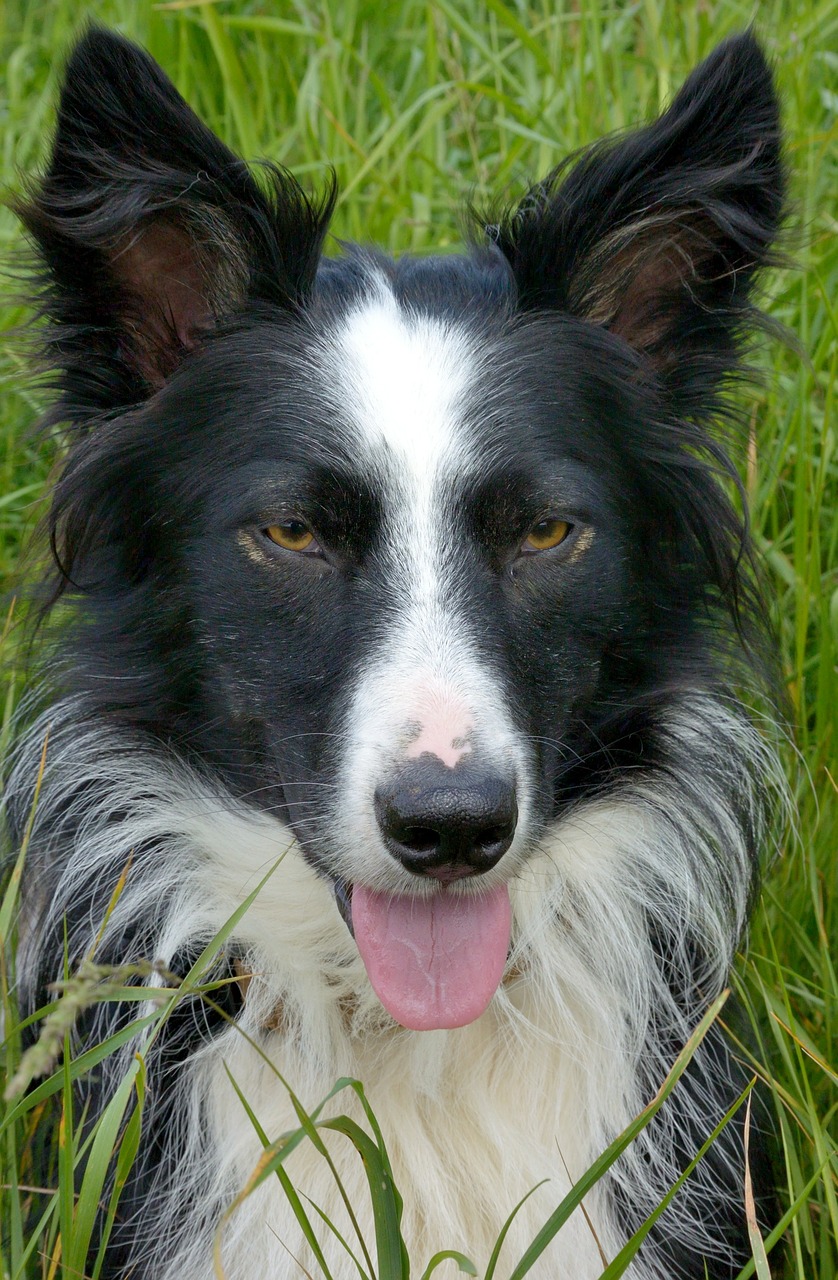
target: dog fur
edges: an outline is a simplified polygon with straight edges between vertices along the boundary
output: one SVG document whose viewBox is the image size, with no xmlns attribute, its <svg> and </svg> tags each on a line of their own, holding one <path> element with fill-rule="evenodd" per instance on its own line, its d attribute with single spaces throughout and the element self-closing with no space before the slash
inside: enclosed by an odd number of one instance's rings
<svg viewBox="0 0 838 1280">
<path fill-rule="evenodd" d="M 107 1275 L 152 1280 L 209 1280 L 215 1228 L 255 1167 L 263 1147 L 230 1082 L 234 1079 L 270 1139 L 298 1124 L 286 1084 L 311 1109 L 342 1075 L 362 1079 L 388 1143 L 414 1266 L 441 1248 L 461 1248 L 484 1269 L 502 1220 L 529 1190 L 501 1254 L 507 1272 L 570 1186 L 652 1097 L 708 1004 L 725 987 L 754 895 L 782 777 L 769 735 L 737 690 L 767 687 L 770 645 L 743 519 L 727 496 L 729 392 L 755 324 L 754 282 L 776 239 L 785 201 L 778 110 L 769 67 L 751 33 L 726 41 L 696 70 L 659 120 L 571 159 L 508 212 L 483 221 L 463 255 L 392 260 L 362 247 L 322 253 L 335 191 L 312 200 L 286 172 L 266 165 L 261 182 L 200 123 L 149 56 L 115 35 L 91 29 L 68 62 L 50 168 L 17 208 L 38 250 L 45 347 L 59 390 L 49 421 L 70 433 L 49 522 L 55 561 L 49 608 L 61 600 L 62 622 L 38 693 L 42 709 L 19 739 L 6 797 L 11 831 L 20 840 L 47 734 L 46 762 L 25 877 L 19 970 L 25 1005 L 34 1010 L 66 964 L 95 950 L 103 964 L 153 960 L 181 976 L 262 880 L 214 965 L 215 1004 L 185 998 L 153 1040 L 144 1029 L 80 1086 L 95 1117 L 138 1050 L 149 1074 L 142 1143 L 110 1243 Z M 477 896 L 509 892 L 512 927 L 504 974 L 485 1011 L 464 1026 L 402 1027 L 381 1004 L 350 928 L 362 894 L 451 900 L 468 922 Z M 551 1280 L 592 1280 L 654 1207 L 749 1080 L 719 1028 L 713 1028 L 669 1102 L 571 1217 L 531 1274 Z M 741 1111 L 691 1175 L 626 1274 L 638 1280 L 735 1276 L 747 1257 Z M 222 1232 L 227 1280 L 277 1280 L 316 1266 L 278 1181 L 267 1180 L 234 1211 Z M 287 1173 L 350 1240 L 353 1231 L 329 1168 L 307 1142 L 288 1159 Z M 365 1172 L 351 1144 L 334 1136 L 328 1148 L 369 1234 Z M 149 1010 L 103 1002 L 77 1028 L 80 1045 L 96 1042 Z M 448 802 L 482 807 L 495 805 L 474 843 L 439 814 Z M 358 1274 L 334 1236 L 319 1236 L 335 1280 Z M 751 1155 L 764 1213 L 771 1197 L 767 1160 L 755 1131 Z M 406 814 L 408 788 L 436 797 L 397 829 L 386 806 Z M 425 820 L 449 851 L 430 855 L 414 833 Z M 100 935 L 110 899 L 126 866 L 126 883 Z M 302 544 L 296 550 L 271 541 L 277 526 Z M 548 522 L 566 535 L 540 548 Z M 332 1108 L 364 1117 L 342 1093 Z"/>
</svg>

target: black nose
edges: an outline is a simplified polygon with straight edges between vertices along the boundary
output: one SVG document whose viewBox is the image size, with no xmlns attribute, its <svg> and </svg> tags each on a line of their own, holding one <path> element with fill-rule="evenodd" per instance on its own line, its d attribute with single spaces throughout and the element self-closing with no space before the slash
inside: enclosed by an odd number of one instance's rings
<svg viewBox="0 0 838 1280">
<path fill-rule="evenodd" d="M 514 786 L 495 773 L 453 770 L 424 758 L 403 768 L 393 780 L 375 791 L 375 806 L 379 827 L 388 850 L 411 872 L 449 882 L 488 871 L 499 861 L 512 842 L 518 818 Z"/>
</svg>

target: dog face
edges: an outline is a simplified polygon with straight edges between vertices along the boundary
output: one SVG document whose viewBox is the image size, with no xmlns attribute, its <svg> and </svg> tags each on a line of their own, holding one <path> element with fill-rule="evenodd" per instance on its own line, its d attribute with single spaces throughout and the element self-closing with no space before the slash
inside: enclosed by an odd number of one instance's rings
<svg viewBox="0 0 838 1280">
<path fill-rule="evenodd" d="M 202 656 L 198 691 L 210 729 L 206 748 L 256 788 L 256 803 L 286 808 L 305 848 L 331 875 L 404 891 L 418 876 L 457 879 L 515 859 L 552 814 L 554 785 L 578 722 L 594 707 L 601 666 L 620 628 L 640 625 L 629 584 L 643 532 L 628 517 L 631 480 L 612 439 L 638 411 L 613 371 L 629 364 L 605 335 L 589 337 L 578 324 L 515 319 L 507 294 L 489 314 L 450 316 L 401 304 L 378 266 L 369 261 L 369 291 L 346 306 L 317 301 L 317 323 L 270 324 L 216 339 L 159 393 L 131 427 L 147 461 L 122 475 L 143 506 L 142 527 L 174 549 L 168 582 L 181 582 L 192 634 Z M 462 850 L 398 848 L 385 811 L 409 804 L 403 787 L 450 793 L 475 806 L 473 848 L 465 831 Z M 550 341 L 556 357 L 543 365 L 525 353 Z M 415 810 L 408 825 L 434 830 L 434 813 Z M 444 280 L 444 263 L 427 266 Z M 610 446 L 612 468 L 599 465 Z"/>
<path fill-rule="evenodd" d="M 776 105 L 767 68 L 750 37 L 724 46 L 690 79 L 662 119 L 618 143 L 601 146 L 542 184 L 465 255 L 393 262 L 359 249 L 332 260 L 320 253 L 334 194 L 316 206 L 285 173 L 271 172 L 269 194 L 197 119 L 148 57 L 116 38 L 91 32 L 68 66 L 51 169 L 22 214 L 47 263 L 45 303 L 65 393 L 57 414 L 78 429 L 51 516 L 63 590 L 73 583 L 84 599 L 73 669 L 86 695 L 116 718 L 146 725 L 220 774 L 240 797 L 289 823 L 309 861 L 332 882 L 377 988 L 402 1021 L 415 992 L 392 993 L 383 940 L 403 903 L 454 950 L 457 931 L 490 939 L 482 955 L 502 971 L 509 935 L 507 883 L 563 809 L 656 765 L 655 705 L 670 692 L 719 678 L 748 592 L 739 569 L 742 523 L 714 476 L 727 460 L 705 428 L 734 364 L 755 270 L 766 258 L 783 202 Z M 465 1016 L 455 997 L 449 1010 L 419 1013 L 415 1026 L 452 1025 Z M 410 941 L 414 925 L 399 916 L 398 931 Z"/>
</svg>

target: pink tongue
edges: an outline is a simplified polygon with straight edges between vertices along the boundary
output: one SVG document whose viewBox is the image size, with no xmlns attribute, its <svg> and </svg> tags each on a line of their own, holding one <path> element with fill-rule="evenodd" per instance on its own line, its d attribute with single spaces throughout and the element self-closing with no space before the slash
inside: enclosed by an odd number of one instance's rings
<svg viewBox="0 0 838 1280">
<path fill-rule="evenodd" d="M 486 1009 L 501 980 L 508 952 L 511 922 L 510 896 L 505 886 L 479 896 L 456 895 L 445 889 L 426 899 L 385 895 L 355 884 L 352 895 L 352 921 L 356 942 L 373 988 L 387 1011 L 403 1026 L 416 1030 L 461 1027 L 477 1019 Z"/>
</svg>

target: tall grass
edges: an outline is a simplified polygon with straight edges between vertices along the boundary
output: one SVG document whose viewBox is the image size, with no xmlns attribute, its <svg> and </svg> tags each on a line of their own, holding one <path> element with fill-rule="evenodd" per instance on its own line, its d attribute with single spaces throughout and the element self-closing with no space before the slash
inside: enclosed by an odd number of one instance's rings
<svg viewBox="0 0 838 1280">
<path fill-rule="evenodd" d="M 832 1280 L 838 1275 L 838 977 L 838 807 L 835 741 L 838 615 L 835 409 L 838 375 L 838 2 L 746 4 L 728 0 L 691 5 L 657 0 L 607 4 L 594 0 L 318 0 L 151 4 L 134 0 L 103 0 L 90 10 L 72 0 L 6 0 L 0 12 L 2 181 L 11 185 L 45 154 L 63 53 L 89 13 L 147 45 L 207 122 L 245 156 L 278 159 L 315 186 L 333 165 L 343 191 L 334 229 L 337 237 L 377 242 L 395 252 L 446 248 L 459 240 L 460 208 L 518 190 L 577 146 L 651 115 L 665 104 L 688 70 L 723 37 L 753 21 L 775 63 L 784 106 L 794 203 L 790 242 L 799 267 L 769 280 L 770 312 L 799 337 L 805 356 L 779 344 L 762 354 L 763 382 L 749 400 L 751 434 L 742 462 L 757 541 L 765 559 L 797 737 L 787 761 L 799 816 L 766 883 L 737 981 L 753 1012 L 761 1047 L 753 1066 L 773 1090 L 783 1148 L 786 1251 L 759 1248 L 743 1275 Z M 0 1131 L 0 1269 L 5 1277 L 71 1277 L 84 1269 L 96 1201 L 110 1214 L 137 1139 L 144 1094 L 141 1058 L 95 1134 L 87 1134 L 73 1108 L 72 1077 L 93 1063 L 68 1057 L 23 1099 L 9 1102 Z M 0 570 L 12 600 L 22 541 L 35 516 L 60 441 L 38 444 L 30 433 L 45 395 L 26 373 L 22 343 L 10 335 L 0 348 Z M 2 1074 L 11 1075 L 21 1058 L 8 944 L 14 932 L 14 876 L 0 916 L 0 991 L 7 1016 Z M 112 998 L 127 976 L 91 973 L 53 1009 L 57 1048 L 66 1037 L 68 1014 L 87 998 Z M 25 675 L 13 628 L 3 674 L 0 735 L 5 740 Z M 5 210 L 0 213 L 0 251 L 11 260 L 20 240 Z M 11 335 L 26 313 L 10 300 L 0 324 Z M 404 1259 L 395 1254 L 377 1268 L 382 1280 L 402 1276 Z M 166 1017 L 165 1001 L 184 997 L 172 990 L 150 1020 Z M 115 1188 L 105 1177 L 117 1143 Z M 84 1162 L 84 1183 L 74 1199 L 73 1179 Z"/>
</svg>

